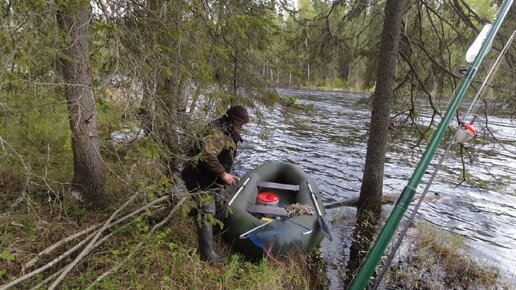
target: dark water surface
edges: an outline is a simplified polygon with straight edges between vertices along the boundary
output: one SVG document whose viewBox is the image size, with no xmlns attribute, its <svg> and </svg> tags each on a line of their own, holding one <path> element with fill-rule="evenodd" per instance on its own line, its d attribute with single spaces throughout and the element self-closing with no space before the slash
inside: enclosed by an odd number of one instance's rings
<svg viewBox="0 0 516 290">
<path fill-rule="evenodd" d="M 278 108 L 263 111 L 266 130 L 256 124 L 250 124 L 243 134 L 245 141 L 240 150 L 235 172 L 240 175 L 268 160 L 283 160 L 297 164 L 316 180 L 326 203 L 358 196 L 360 188 L 365 155 L 370 113 L 366 100 L 368 96 L 363 94 L 284 89 L 277 89 L 280 95 L 297 97 L 300 104 L 313 106 L 314 111 L 306 110 L 306 114 L 292 116 L 290 111 Z M 430 188 L 430 194 L 439 193 L 442 198 L 431 202 L 424 202 L 418 212 L 417 219 L 431 223 L 441 228 L 465 237 L 467 247 L 474 256 L 486 263 L 501 268 L 505 278 L 514 283 L 516 270 L 516 181 L 516 124 L 508 118 L 490 116 L 486 127 L 485 117 L 478 116 L 479 139 L 467 145 L 476 151 L 473 158 L 464 158 L 465 169 L 474 176 L 474 182 L 461 184 L 463 163 L 458 153 L 450 153 Z M 409 137 L 405 140 L 392 142 L 385 166 L 384 194 L 399 194 L 407 183 L 425 148 L 411 150 L 417 139 Z M 344 256 L 349 245 L 351 226 L 347 225 L 333 225 L 334 234 L 341 237 L 334 243 L 323 242 L 323 252 L 328 256 Z M 428 169 L 417 192 L 421 193 L 438 160 L 436 156 Z M 417 122 L 428 127 L 430 119 L 422 113 Z M 448 143 L 442 143 L 440 148 L 445 148 Z M 441 154 L 445 149 L 439 149 L 437 154 Z M 489 136 L 491 131 L 497 140 Z M 467 112 L 465 106 L 460 112 Z"/>
</svg>

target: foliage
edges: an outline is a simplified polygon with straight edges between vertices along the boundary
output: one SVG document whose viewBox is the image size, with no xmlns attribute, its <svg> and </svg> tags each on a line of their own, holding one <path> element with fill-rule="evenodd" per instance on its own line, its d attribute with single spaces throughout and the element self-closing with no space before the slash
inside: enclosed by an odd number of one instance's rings
<svg viewBox="0 0 516 290">
<path fill-rule="evenodd" d="M 256 109 L 254 113 L 259 117 L 261 108 L 267 109 L 280 102 L 284 113 L 294 116 L 301 110 L 307 115 L 312 110 L 296 103 L 295 98 L 280 99 L 273 91 L 274 86 L 312 86 L 353 90 L 370 90 L 374 85 L 383 1 L 299 1 L 299 12 L 286 2 L 217 0 L 203 1 L 114 1 L 93 1 L 90 38 L 93 87 L 99 116 L 98 127 L 103 165 L 106 171 L 106 189 L 114 209 L 132 192 L 142 191 L 147 199 L 163 195 L 179 182 L 177 171 L 185 159 L 188 148 L 207 121 L 225 111 L 230 104 L 240 103 Z M 69 197 L 69 188 L 73 170 L 70 125 L 59 59 L 66 58 L 67 36 L 59 30 L 56 20 L 57 10 L 82 1 L 47 1 L 19 0 L 0 3 L 0 194 L 0 208 L 2 212 L 2 234 L 0 262 L 0 279 L 5 282 L 21 271 L 21 262 L 48 244 L 90 222 L 101 220 L 106 212 L 91 212 Z M 486 19 L 491 19 L 496 7 L 477 0 L 449 1 L 408 2 L 404 12 L 404 36 L 399 56 L 397 103 L 400 111 L 408 110 L 413 120 L 417 120 L 417 103 L 449 96 L 460 76 L 457 69 L 464 67 L 463 54 Z M 305 261 L 297 256 L 280 264 L 264 260 L 259 264 L 248 263 L 236 254 L 226 266 L 211 268 L 197 261 L 191 225 L 173 223 L 174 231 L 163 231 L 118 275 L 104 280 L 100 287 L 143 286 L 190 288 L 200 287 L 297 289 L 310 287 Z M 118 240 L 102 249 L 114 256 L 93 258 L 75 272 L 67 287 L 81 288 L 116 259 L 126 254 L 153 221 L 141 220 L 138 228 L 129 228 Z M 493 85 L 492 96 L 507 103 L 505 110 L 514 113 L 513 75 L 514 59 L 513 50 L 499 70 L 509 73 L 499 74 Z M 498 48 L 512 31 L 504 26 L 493 47 Z M 292 118 L 296 126 L 310 129 L 309 121 Z M 126 137 L 123 142 L 114 142 L 112 133 L 120 133 Z M 415 127 L 426 138 L 433 130 Z M 507 27 L 514 27 L 514 14 L 510 14 Z M 187 223 L 179 218 L 175 222 Z"/>
<path fill-rule="evenodd" d="M 285 78 L 276 83 L 280 85 L 300 85 L 325 86 L 339 80 L 343 81 L 346 89 L 363 90 L 369 89 L 374 85 L 379 41 L 382 19 L 383 1 L 375 2 L 354 1 L 330 3 L 326 2 L 300 1 L 300 12 L 295 15 L 289 14 L 284 22 L 284 38 L 280 38 L 282 48 L 277 52 L 280 69 L 293 76 L 294 84 Z M 398 59 L 397 90 L 400 110 L 404 110 L 407 104 L 403 104 L 403 99 L 408 95 L 415 99 L 421 98 L 435 100 L 449 98 L 461 77 L 459 70 L 467 67 L 464 58 L 465 52 L 484 24 L 493 19 L 497 8 L 495 2 L 475 1 L 433 1 L 417 2 L 413 5 L 406 3 L 403 19 L 404 26 Z M 497 74 L 494 83 L 494 87 L 500 100 L 514 104 L 513 97 L 509 96 L 507 89 L 512 87 L 506 76 L 510 74 Z M 508 17 L 500 32 L 500 37 L 495 42 L 494 47 L 498 47 L 507 40 L 512 32 L 510 27 L 515 18 L 513 12 Z M 513 52 L 502 64 L 501 69 L 508 71 L 514 71 Z M 481 71 L 483 75 L 488 65 L 496 56 L 492 52 L 485 62 L 486 68 Z"/>
</svg>

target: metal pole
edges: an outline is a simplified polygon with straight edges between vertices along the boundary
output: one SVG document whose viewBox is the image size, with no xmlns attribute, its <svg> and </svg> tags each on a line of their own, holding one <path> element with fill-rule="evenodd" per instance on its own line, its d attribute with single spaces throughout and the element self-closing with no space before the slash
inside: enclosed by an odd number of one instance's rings
<svg viewBox="0 0 516 290">
<path fill-rule="evenodd" d="M 387 220 L 379 235 L 362 264 L 357 274 L 352 281 L 349 289 L 354 290 L 360 290 L 365 289 L 383 254 L 394 234 L 409 205 L 424 174 L 434 156 L 440 142 L 448 126 L 464 96 L 482 61 L 489 50 L 495 36 L 498 31 L 514 0 L 506 0 L 502 4 L 484 41 L 477 55 L 461 81 L 457 90 L 441 122 L 430 140 L 428 145 L 410 180 L 403 190 L 393 210 Z"/>
</svg>

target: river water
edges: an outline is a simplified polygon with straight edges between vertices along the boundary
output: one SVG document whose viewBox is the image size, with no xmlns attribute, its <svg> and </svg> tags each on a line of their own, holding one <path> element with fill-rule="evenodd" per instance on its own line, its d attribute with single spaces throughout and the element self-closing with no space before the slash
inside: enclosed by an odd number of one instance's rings
<svg viewBox="0 0 516 290">
<path fill-rule="evenodd" d="M 429 202 L 424 202 L 419 210 L 416 218 L 465 237 L 466 247 L 473 256 L 490 266 L 495 266 L 501 269 L 504 280 L 516 286 L 516 181 L 516 124 L 510 118 L 489 116 L 487 124 L 481 115 L 477 124 L 479 131 L 478 139 L 467 145 L 474 154 L 461 160 L 458 150 L 454 150 L 445 161 L 430 188 L 429 194 L 439 193 L 442 198 Z M 242 145 L 234 169 L 238 176 L 268 160 L 281 160 L 295 163 L 313 177 L 321 191 L 324 202 L 328 203 L 359 196 L 365 158 L 370 112 L 367 102 L 368 95 L 352 93 L 286 89 L 277 89 L 281 96 L 295 96 L 299 104 L 313 106 L 313 110 L 307 110 L 302 114 L 293 115 L 290 110 L 278 107 L 260 110 L 263 118 L 254 116 L 253 121 L 260 120 L 260 124 L 249 124 L 243 133 L 245 141 Z M 407 183 L 425 148 L 411 149 L 417 141 L 416 137 L 406 136 L 401 140 L 392 141 L 386 158 L 384 184 L 384 194 L 399 194 Z M 352 230 L 352 222 L 343 225 L 333 224 L 334 236 L 338 237 L 334 243 L 322 242 L 323 257 L 346 256 Z M 439 149 L 438 154 L 429 167 L 417 191 L 421 193 L 444 149 Z M 463 164 L 474 181 L 461 183 Z M 422 125 L 428 126 L 430 118 L 423 112 L 417 121 Z M 385 206 L 386 214 L 393 206 Z M 464 113 L 468 108 L 464 107 L 459 110 Z M 447 144 L 442 143 L 440 148 L 445 148 Z M 355 215 L 352 208 L 350 216 Z M 410 209 L 405 215 L 410 215 Z"/>
</svg>

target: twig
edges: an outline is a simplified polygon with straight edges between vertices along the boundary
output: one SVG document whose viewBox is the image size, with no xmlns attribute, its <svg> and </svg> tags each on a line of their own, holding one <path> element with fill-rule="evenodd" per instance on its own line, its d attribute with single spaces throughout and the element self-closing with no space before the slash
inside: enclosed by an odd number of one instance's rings
<svg viewBox="0 0 516 290">
<path fill-rule="evenodd" d="M 466 165 L 465 166 L 464 155 L 464 148 L 465 148 L 463 144 L 460 144 L 460 155 L 462 167 L 462 179 L 457 186 L 457 187 L 461 185 L 463 182 L 467 182 Z"/>
<path fill-rule="evenodd" d="M 326 209 L 330 209 L 342 207 L 357 207 L 359 198 L 357 197 L 352 197 L 354 198 L 349 198 L 344 200 L 330 203 L 324 205 L 325 210 Z M 386 195 L 382 195 L 382 204 L 393 204 L 398 200 L 399 196 L 399 194 L 384 194 Z M 420 195 L 416 194 L 412 199 L 411 201 L 414 201 L 420 197 Z M 431 201 L 432 199 L 433 198 L 429 198 L 426 200 Z M 436 193 L 434 194 L 437 196 L 440 194 Z"/>
<path fill-rule="evenodd" d="M 516 152 L 512 152 L 503 145 L 500 141 L 495 135 L 490 128 L 490 125 L 488 124 L 489 118 L 487 114 L 487 101 L 485 100 L 483 100 L 484 104 L 484 108 L 483 112 L 485 117 L 485 128 L 492 137 L 494 138 L 495 142 L 501 146 L 501 148 L 510 153 L 514 155 L 515 153 Z"/>
<path fill-rule="evenodd" d="M 10 205 L 11 210 L 12 209 L 24 200 L 28 201 L 27 202 L 28 211 L 30 214 L 31 210 L 30 199 L 28 195 L 27 194 L 27 189 L 30 183 L 31 177 L 31 169 L 29 164 L 25 162 L 25 161 L 21 155 L 4 139 L 0 136 L 0 143 L 5 152 L 5 146 L 7 146 L 18 158 L 23 166 L 25 171 L 26 177 L 24 187 L 20 197 L 14 202 Z"/>
<path fill-rule="evenodd" d="M 82 241 L 70 249 L 53 260 L 45 265 L 16 279 L 7 284 L 0 286 L 0 290 L 4 290 L 9 288 L 15 285 L 40 273 L 41 273 L 49 268 L 50 268 L 60 261 L 74 252 L 78 249 L 94 236 L 97 233 L 96 232 L 92 233 Z"/>
<path fill-rule="evenodd" d="M 69 250 L 59 256 L 55 259 L 43 266 L 14 280 L 8 283 L 1 286 L 0 290 L 4 290 L 9 288 L 44 271 L 53 266 L 60 261 L 74 252 L 78 249 L 94 236 L 98 231 L 96 231 L 88 236 L 82 241 L 78 244 Z M 121 223 L 127 219 L 143 211 L 157 203 L 166 200 L 170 198 L 168 195 L 157 199 L 146 205 L 117 220 L 109 225 L 106 229 L 114 226 Z"/>
<path fill-rule="evenodd" d="M 54 273 L 50 276 L 46 278 L 46 279 L 42 281 L 34 287 L 29 290 L 34 290 L 38 289 L 50 281 L 58 275 L 63 272 L 65 268 L 63 268 L 58 271 Z"/>
<path fill-rule="evenodd" d="M 72 235 L 57 242 L 39 253 L 33 258 L 29 261 L 24 264 L 23 267 L 23 271 L 31 267 L 44 255 L 46 255 L 62 245 L 74 239 L 90 232 L 96 229 L 102 225 L 102 224 L 99 223 L 79 232 Z"/>
<path fill-rule="evenodd" d="M 93 229 L 100 227 L 101 224 L 98 224 L 91 227 L 73 235 L 62 240 L 42 251 L 34 258 L 27 262 L 24 266 L 25 269 L 30 267 L 34 265 L 43 255 L 48 254 L 63 244 L 73 239 L 89 232 Z M 119 224 L 129 218 L 137 214 L 158 203 L 166 200 L 170 198 L 168 195 L 157 199 L 142 207 L 137 209 L 134 211 L 119 219 L 109 225 L 108 228 L 112 227 Z M 90 238 L 85 238 L 88 239 Z"/>
<path fill-rule="evenodd" d="M 105 229 L 107 229 L 112 220 L 118 215 L 118 213 L 126 207 L 136 199 L 140 194 L 140 192 L 137 192 L 131 196 L 127 201 L 114 212 L 104 224 L 103 226 L 96 234 L 90 242 L 76 258 L 73 262 L 68 265 L 64 271 L 60 275 L 50 286 L 47 290 L 54 290 L 57 286 L 66 276 L 79 261 L 90 252 L 93 246 L 100 236 Z"/>
<path fill-rule="evenodd" d="M 106 271 L 101 275 L 86 288 L 91 290 L 93 286 L 104 278 L 111 274 L 115 272 L 125 263 L 134 256 L 134 254 L 138 252 L 138 249 L 143 245 L 144 241 L 145 240 L 142 240 L 136 245 L 135 250 L 130 253 L 125 259 L 114 267 L 107 271 Z M 173 208 L 170 212 L 168 216 L 161 221 L 161 222 L 157 224 L 151 229 L 147 235 L 147 237 L 150 237 L 156 230 L 169 221 L 172 216 L 179 207 L 186 199 L 186 197 L 183 197 Z"/>
<path fill-rule="evenodd" d="M 121 230 L 135 222 L 135 220 L 132 220 L 122 226 L 118 228 L 95 243 L 93 247 L 94 248 L 98 247 L 100 245 L 110 237 L 117 233 Z M 51 275 L 34 287 L 31 289 L 37 289 L 51 280 L 56 276 L 61 273 L 67 268 L 63 266 L 63 268 Z M 89 236 L 92 237 L 96 233 L 93 233 Z"/>
</svg>

